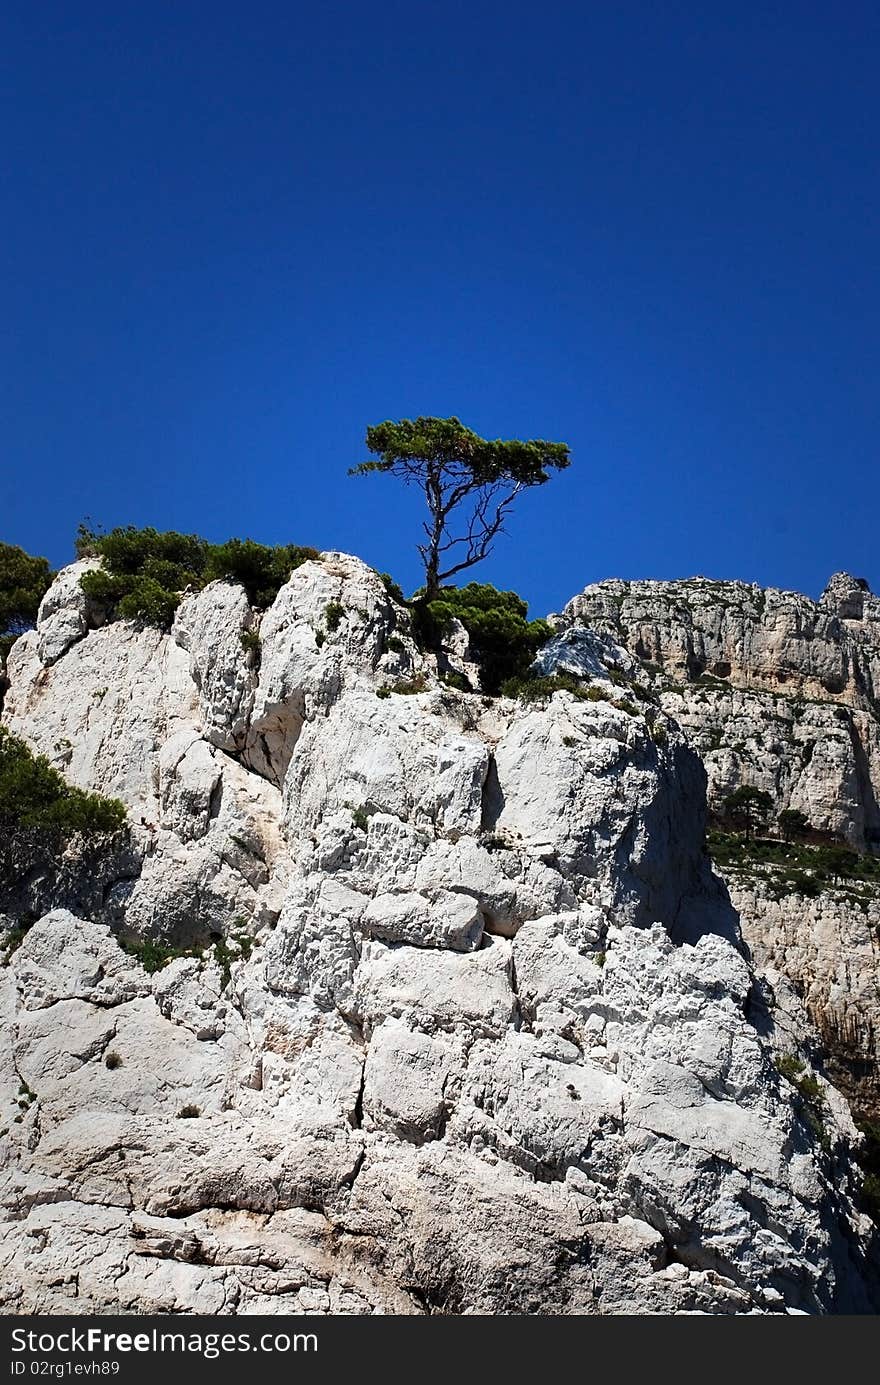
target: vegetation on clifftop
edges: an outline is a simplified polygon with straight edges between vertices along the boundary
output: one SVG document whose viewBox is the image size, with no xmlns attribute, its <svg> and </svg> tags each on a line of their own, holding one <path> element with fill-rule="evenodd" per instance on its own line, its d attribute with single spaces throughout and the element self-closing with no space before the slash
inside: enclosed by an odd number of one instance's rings
<svg viewBox="0 0 880 1385">
<path fill-rule="evenodd" d="M 50 585 L 54 574 L 46 558 L 30 555 L 20 547 L 0 542 L 0 655 L 4 655 L 18 636 L 34 626 L 41 599 Z"/>
<path fill-rule="evenodd" d="M 101 535 L 81 525 L 76 542 L 77 556 L 99 556 L 104 566 L 84 574 L 80 585 L 89 597 L 106 608 L 111 617 L 131 619 L 163 628 L 169 627 L 185 590 L 199 590 L 215 579 L 242 583 L 253 606 L 263 609 L 271 603 L 292 572 L 305 561 L 321 557 L 316 549 L 294 545 L 265 546 L 250 539 L 232 539 L 216 545 L 197 535 L 128 526 Z"/>
</svg>

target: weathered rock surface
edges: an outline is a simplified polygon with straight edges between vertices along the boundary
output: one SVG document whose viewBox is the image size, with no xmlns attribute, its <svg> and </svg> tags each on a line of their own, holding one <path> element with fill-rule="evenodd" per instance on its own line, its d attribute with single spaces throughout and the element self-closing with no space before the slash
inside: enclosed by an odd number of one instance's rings
<svg viewBox="0 0 880 1385">
<path fill-rule="evenodd" d="M 788 807 L 802 811 L 813 829 L 861 850 L 880 851 L 880 601 L 862 580 L 840 572 L 832 577 L 820 600 L 737 582 L 712 582 L 701 578 L 677 582 L 602 582 L 589 587 L 565 607 L 556 641 L 542 655 L 546 667 L 565 666 L 565 650 L 598 629 L 640 663 L 642 679 L 653 685 L 663 710 L 676 721 L 706 766 L 710 804 L 716 808 L 742 783 L 768 791 L 778 812 Z M 759 965 L 787 978 L 802 995 L 836 1079 L 866 1115 L 880 1112 L 880 982 L 879 891 L 828 891 L 819 898 L 775 897 L 759 879 L 734 872 L 726 877 L 747 940 Z"/>
<path fill-rule="evenodd" d="M 858 1210 L 857 1136 L 845 1102 L 822 1077 L 812 1107 L 777 1068 L 774 1055 L 814 1041 L 809 1011 L 792 992 L 773 1010 L 741 948 L 736 915 L 703 854 L 704 773 L 676 724 L 651 704 L 629 705 L 610 683 L 590 702 L 563 691 L 536 707 L 444 689 L 378 577 L 357 560 L 333 553 L 299 568 L 261 618 L 236 586 L 218 582 L 183 602 L 170 635 L 121 623 L 84 630 L 51 661 L 41 657 L 40 628 L 13 648 L 4 721 L 80 785 L 122 797 L 133 820 L 136 866 L 73 912 L 55 907 L 33 925 L 0 969 L 0 1205 L 0 1308 L 7 1312 L 622 1313 L 868 1312 L 877 1306 L 870 1226 Z M 116 941 L 120 932 L 192 946 L 193 953 L 150 975 Z M 48 618 L 79 598 L 63 574 Z M 599 657 L 607 642 L 578 639 L 579 657 Z"/>
<path fill-rule="evenodd" d="M 880 601 L 858 579 L 836 573 L 819 603 L 798 594 L 737 582 L 716 582 L 701 578 L 674 582 L 601 582 L 588 587 L 568 604 L 558 622 L 565 632 L 583 625 L 599 630 L 626 648 L 655 677 L 664 709 L 682 725 L 703 758 L 709 778 L 709 801 L 717 804 L 742 781 L 771 792 L 779 808 L 792 807 L 804 811 L 815 829 L 838 835 L 860 849 L 880 847 Z"/>
</svg>

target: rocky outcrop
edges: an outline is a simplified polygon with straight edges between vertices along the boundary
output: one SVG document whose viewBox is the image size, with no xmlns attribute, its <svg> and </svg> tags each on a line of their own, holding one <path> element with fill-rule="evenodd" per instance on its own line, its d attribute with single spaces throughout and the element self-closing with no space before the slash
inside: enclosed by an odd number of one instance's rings
<svg viewBox="0 0 880 1385">
<path fill-rule="evenodd" d="M 771 792 L 778 809 L 793 807 L 805 812 L 815 829 L 838 836 L 860 849 L 880 849 L 880 602 L 860 579 L 836 573 L 819 603 L 801 595 L 739 582 L 716 582 L 701 578 L 675 582 L 604 581 L 588 587 L 568 604 L 557 622 L 561 630 L 586 626 L 611 636 L 654 677 L 664 708 L 685 728 L 704 761 L 709 779 L 710 802 L 717 804 L 742 781 Z"/>
<path fill-rule="evenodd" d="M 743 783 L 768 791 L 778 812 L 789 807 L 803 812 L 816 837 L 836 839 L 862 851 L 880 851 L 880 602 L 864 581 L 839 572 L 833 576 L 820 600 L 737 582 L 712 582 L 701 578 L 678 582 L 602 582 L 586 588 L 557 619 L 557 647 L 563 650 L 579 639 L 594 639 L 593 626 L 619 645 L 701 757 L 707 773 L 710 805 L 720 811 L 725 797 Z M 759 965 L 787 978 L 799 991 L 819 1032 L 829 1069 L 861 1111 L 876 1120 L 880 1104 L 878 1037 L 880 1030 L 880 891 L 868 887 L 847 891 L 827 889 L 815 900 L 793 892 L 781 898 L 754 872 L 730 871 L 726 878 L 746 939 Z M 545 667 L 557 664 L 544 650 Z"/>
<path fill-rule="evenodd" d="M 777 1066 L 781 1052 L 811 1053 L 811 1018 L 793 991 L 774 1004 L 743 952 L 735 912 L 703 853 L 705 775 L 681 731 L 652 701 L 629 701 L 611 679 L 586 699 L 562 689 L 529 706 L 446 688 L 379 578 L 355 559 L 332 553 L 299 567 L 262 617 L 226 582 L 186 598 L 168 635 L 122 622 L 86 629 L 51 661 L 38 629 L 13 648 L 4 720 L 81 786 L 117 795 L 128 805 L 140 869 L 78 908 L 44 913 L 0 966 L 2 1189 L 0 1304 L 5 1312 L 704 1313 L 871 1311 L 877 1300 L 870 1225 L 858 1209 L 857 1137 L 846 1103 L 821 1075 L 802 1091 Z M 149 975 L 118 938 L 157 938 L 192 951 Z M 606 641 L 577 639 L 576 658 L 610 657 Z"/>
</svg>

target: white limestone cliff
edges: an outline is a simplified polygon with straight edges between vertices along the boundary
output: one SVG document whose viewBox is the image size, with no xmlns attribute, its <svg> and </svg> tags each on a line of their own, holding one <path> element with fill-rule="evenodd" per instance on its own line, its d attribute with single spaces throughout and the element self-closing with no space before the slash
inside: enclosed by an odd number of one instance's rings
<svg viewBox="0 0 880 1385">
<path fill-rule="evenodd" d="M 215 583 L 183 601 L 170 634 L 118 622 L 96 628 L 68 572 L 54 586 L 38 629 L 15 643 L 2 719 L 77 785 L 121 797 L 133 824 L 127 858 L 105 863 L 99 889 L 44 912 L 1 968 L 0 1308 L 5 1312 L 624 1313 L 868 1312 L 877 1304 L 869 1222 L 858 1210 L 857 1136 L 846 1103 L 822 1076 L 808 1101 L 776 1063 L 794 1045 L 808 1056 L 812 1019 L 793 993 L 772 1011 L 740 943 L 737 915 L 703 853 L 704 770 L 675 722 L 651 703 L 627 704 L 612 684 L 593 702 L 562 691 L 535 706 L 445 688 L 378 576 L 356 559 L 331 553 L 298 568 L 262 617 L 234 584 Z M 150 976 L 118 939 L 158 938 L 193 951 Z"/>
</svg>

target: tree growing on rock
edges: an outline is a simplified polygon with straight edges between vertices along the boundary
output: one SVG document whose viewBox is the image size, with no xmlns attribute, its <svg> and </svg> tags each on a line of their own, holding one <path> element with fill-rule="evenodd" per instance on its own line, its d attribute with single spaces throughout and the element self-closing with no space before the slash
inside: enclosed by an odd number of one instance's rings
<svg viewBox="0 0 880 1385">
<path fill-rule="evenodd" d="M 799 809 L 785 808 L 778 815 L 777 824 L 785 842 L 789 843 L 794 839 L 803 837 L 810 827 L 809 818 Z"/>
<path fill-rule="evenodd" d="M 765 824 L 773 806 L 773 801 L 769 793 L 751 786 L 742 785 L 724 800 L 724 808 L 726 816 L 743 829 L 746 842 Z"/>
<path fill-rule="evenodd" d="M 17 636 L 34 626 L 41 599 L 52 582 L 53 573 L 46 558 L 32 556 L 20 547 L 0 542 L 0 652 L 4 652 Z"/>
<path fill-rule="evenodd" d="M 522 490 L 548 482 L 551 472 L 567 468 L 571 461 L 567 444 L 537 440 L 486 440 L 464 426 L 458 418 L 419 417 L 414 420 L 387 421 L 367 429 L 366 446 L 375 458 L 350 469 L 350 475 L 386 473 L 422 489 L 430 517 L 423 524 L 425 542 L 417 545 L 425 570 L 425 601 L 436 600 L 444 581 L 484 560 Z"/>
</svg>

